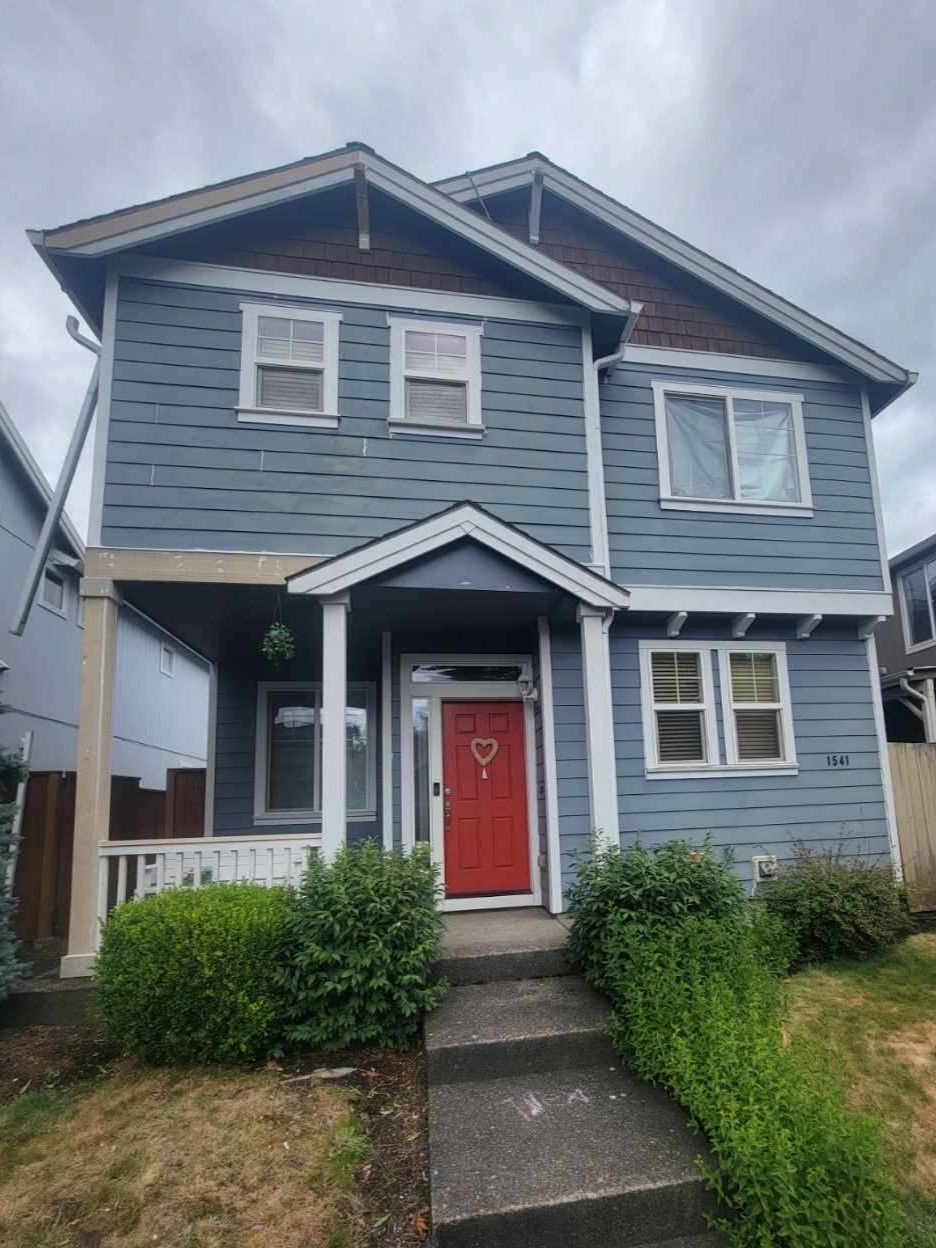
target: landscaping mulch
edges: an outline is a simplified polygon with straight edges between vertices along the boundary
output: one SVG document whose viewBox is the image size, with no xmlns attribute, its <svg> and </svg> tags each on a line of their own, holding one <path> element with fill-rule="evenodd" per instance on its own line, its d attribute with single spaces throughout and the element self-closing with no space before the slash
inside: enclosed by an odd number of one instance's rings
<svg viewBox="0 0 936 1248">
<path fill-rule="evenodd" d="M 358 1196 L 362 1204 L 356 1228 L 362 1248 L 425 1248 L 431 1231 L 429 1180 L 427 1087 L 424 1052 L 420 1043 L 401 1053 L 379 1049 L 352 1050 L 341 1054 L 307 1054 L 282 1063 L 285 1078 L 296 1077 L 320 1068 L 353 1067 L 353 1073 L 339 1080 L 342 1085 L 354 1088 L 359 1095 L 355 1105 L 371 1147 L 370 1156 L 357 1172 Z"/>
<path fill-rule="evenodd" d="M 0 1029 L 0 1105 L 26 1090 L 71 1084 L 101 1074 L 115 1059 L 115 1052 L 96 1029 L 88 1026 L 66 1027 L 44 1025 L 13 1029 Z"/>
</svg>

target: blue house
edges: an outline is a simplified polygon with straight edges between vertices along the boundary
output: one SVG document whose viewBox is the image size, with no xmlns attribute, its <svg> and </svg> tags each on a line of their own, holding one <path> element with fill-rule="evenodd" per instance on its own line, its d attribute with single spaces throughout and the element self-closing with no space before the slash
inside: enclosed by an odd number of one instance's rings
<svg viewBox="0 0 936 1248">
<path fill-rule="evenodd" d="M 310 847 L 327 854 L 370 836 L 391 847 L 428 843 L 441 868 L 447 911 L 542 905 L 556 912 L 591 832 L 613 842 L 712 837 L 750 882 L 803 844 L 898 861 L 873 632 L 892 609 L 869 422 L 915 380 L 909 372 L 607 197 L 538 154 L 429 185 L 357 142 L 325 155 L 38 233 L 31 241 L 103 344 L 91 529 L 83 586 L 87 630 L 70 950 L 62 973 L 87 974 L 106 906 L 129 892 L 210 878 L 293 879 Z M 207 837 L 182 843 L 106 842 L 115 618 L 121 600 L 134 604 L 212 662 Z M 274 667 L 260 649 L 271 623 L 285 623 L 295 642 L 293 654 Z"/>
</svg>

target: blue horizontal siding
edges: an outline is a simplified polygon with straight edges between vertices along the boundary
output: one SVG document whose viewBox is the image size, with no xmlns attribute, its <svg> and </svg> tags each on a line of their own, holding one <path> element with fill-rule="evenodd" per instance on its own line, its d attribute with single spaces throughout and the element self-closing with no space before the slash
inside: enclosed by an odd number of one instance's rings
<svg viewBox="0 0 936 1248">
<path fill-rule="evenodd" d="M 636 840 L 649 845 L 683 837 L 698 841 L 708 835 L 719 850 L 733 852 L 740 877 L 751 880 L 751 856 L 772 852 L 782 861 L 791 862 L 798 841 L 815 850 L 844 847 L 848 852 L 878 858 L 888 855 L 886 818 L 869 672 L 864 644 L 851 632 L 823 626 L 810 639 L 795 641 L 792 625 L 755 625 L 749 639 L 786 641 L 799 772 L 795 775 L 734 776 L 647 780 L 641 715 L 638 640 L 663 638 L 664 628 L 635 618 L 617 623 L 610 634 L 612 684 L 619 809 L 622 844 Z M 553 630 L 553 670 L 562 858 L 565 883 L 573 879 L 575 855 L 584 851 L 590 831 L 581 658 L 577 629 Z M 727 626 L 721 631 L 686 628 L 686 640 L 717 641 L 730 639 Z M 826 766 L 826 754 L 849 753 L 850 767 L 836 770 Z M 718 697 L 720 741 L 724 739 Z"/>
<path fill-rule="evenodd" d="M 480 442 L 389 436 L 389 332 L 386 307 L 344 307 L 340 333 L 339 386 L 340 425 L 336 431 L 237 424 L 242 293 L 123 279 L 119 284 L 102 540 L 117 546 L 275 550 L 336 554 L 469 498 L 575 559 L 589 559 L 590 542 L 583 418 L 581 335 L 576 327 L 486 320 L 482 340 L 482 412 L 486 434 Z"/>
<path fill-rule="evenodd" d="M 615 579 L 626 585 L 668 584 L 702 586 L 883 590 L 883 585 L 864 424 L 858 388 L 841 383 L 772 379 L 767 361 L 762 375 L 740 377 L 712 371 L 698 373 L 634 364 L 619 365 L 601 387 L 602 431 L 612 569 Z M 754 516 L 660 509 L 659 480 L 651 380 L 664 379 L 786 391 L 803 395 L 805 434 L 814 505 L 813 517 Z"/>
</svg>

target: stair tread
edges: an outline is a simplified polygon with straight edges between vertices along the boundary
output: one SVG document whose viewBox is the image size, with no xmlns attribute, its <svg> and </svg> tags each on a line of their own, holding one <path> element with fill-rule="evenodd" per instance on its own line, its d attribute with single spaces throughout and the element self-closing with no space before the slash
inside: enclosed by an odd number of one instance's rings
<svg viewBox="0 0 936 1248">
<path fill-rule="evenodd" d="M 430 1149 L 433 1215 L 436 1225 L 651 1191 L 657 1201 L 672 1187 L 674 1200 L 683 1200 L 685 1191 L 701 1185 L 696 1159 L 704 1148 L 687 1126 L 684 1112 L 660 1090 L 640 1084 L 616 1065 L 430 1086 Z M 635 1235 L 629 1242 L 640 1243 L 649 1237 Z"/>
<path fill-rule="evenodd" d="M 453 989 L 436 1012 L 429 1016 L 425 1024 L 426 1049 L 430 1052 L 465 1046 L 481 1046 L 582 1034 L 586 1032 L 603 1033 L 608 1004 L 578 976 L 552 978 L 469 985 Z"/>
</svg>

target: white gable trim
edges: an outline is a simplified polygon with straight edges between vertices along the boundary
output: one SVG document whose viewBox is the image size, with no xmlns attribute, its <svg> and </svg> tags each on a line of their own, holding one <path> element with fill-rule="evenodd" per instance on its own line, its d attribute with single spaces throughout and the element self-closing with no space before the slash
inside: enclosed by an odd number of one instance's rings
<svg viewBox="0 0 936 1248">
<path fill-rule="evenodd" d="M 630 301 L 524 243 L 421 180 L 364 148 L 350 148 L 345 152 L 314 159 L 287 174 L 274 171 L 248 178 L 228 188 L 204 188 L 179 197 L 174 206 L 165 203 L 146 205 L 96 220 L 29 234 L 32 242 L 42 251 L 89 257 L 103 257 L 191 229 L 234 217 L 354 180 L 356 167 L 365 169 L 368 183 L 425 217 L 592 312 L 627 316 L 631 308 Z"/>
<path fill-rule="evenodd" d="M 822 321 L 602 193 L 562 169 L 536 157 L 527 158 L 438 182 L 434 186 L 461 204 L 530 184 L 534 172 L 542 172 L 545 188 L 572 203 L 605 224 L 741 304 L 840 360 L 872 381 L 906 386 L 914 383 L 917 376 Z"/>
<path fill-rule="evenodd" d="M 586 604 L 605 609 L 627 609 L 629 593 L 535 541 L 470 504 L 463 504 L 308 570 L 297 574 L 288 581 L 289 593 L 327 596 L 344 592 L 363 582 L 419 557 L 468 537 L 511 560 Z"/>
</svg>

